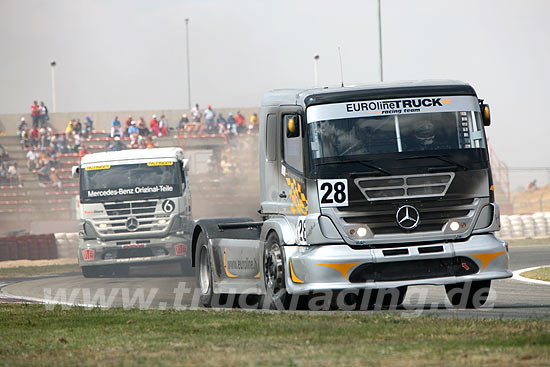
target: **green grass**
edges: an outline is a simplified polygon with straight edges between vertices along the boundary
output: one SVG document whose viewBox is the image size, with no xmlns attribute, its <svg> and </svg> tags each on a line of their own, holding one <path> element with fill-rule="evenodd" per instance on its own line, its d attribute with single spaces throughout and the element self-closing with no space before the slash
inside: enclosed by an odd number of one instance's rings
<svg viewBox="0 0 550 367">
<path fill-rule="evenodd" d="M 0 268 L 0 278 L 20 277 L 25 276 L 42 275 L 62 273 L 69 272 L 80 272 L 81 270 L 78 264 L 68 264 L 66 265 L 57 265 L 35 266 L 30 266 L 10 268 Z"/>
<path fill-rule="evenodd" d="M 522 273 L 521 276 L 533 279 L 541 280 L 550 282 L 550 267 L 544 267 L 546 268 L 541 268 L 534 270 Z"/>
<path fill-rule="evenodd" d="M 337 313 L 325 314 L 248 312 L 244 311 L 202 311 L 95 309 L 76 308 L 47 310 L 44 305 L 26 305 L 0 304 L 0 366 L 96 366 L 182 366 L 339 366 L 469 366 L 542 365 L 550 362 L 550 322 L 542 321 L 439 319 L 435 317 L 408 317 L 380 312 L 363 314 Z"/>
</svg>

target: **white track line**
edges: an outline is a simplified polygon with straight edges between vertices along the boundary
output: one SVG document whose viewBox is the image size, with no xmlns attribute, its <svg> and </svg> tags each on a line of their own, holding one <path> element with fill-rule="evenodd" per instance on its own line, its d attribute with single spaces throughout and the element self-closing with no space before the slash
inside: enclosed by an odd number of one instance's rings
<svg viewBox="0 0 550 367">
<path fill-rule="evenodd" d="M 534 267 L 529 268 L 521 269 L 514 271 L 513 270 L 513 275 L 512 279 L 513 279 L 530 283 L 548 285 L 550 285 L 550 282 L 539 280 L 527 278 L 520 275 L 520 274 L 528 271 L 535 270 L 541 268 L 550 267 L 550 265 L 546 265 L 542 266 Z"/>
</svg>

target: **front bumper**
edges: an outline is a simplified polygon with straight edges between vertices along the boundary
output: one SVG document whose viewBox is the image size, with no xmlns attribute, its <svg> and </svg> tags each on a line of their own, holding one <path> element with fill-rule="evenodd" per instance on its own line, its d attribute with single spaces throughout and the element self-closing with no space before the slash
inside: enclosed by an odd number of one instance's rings
<svg viewBox="0 0 550 367">
<path fill-rule="evenodd" d="M 174 235 L 170 235 L 162 238 L 134 239 L 110 241 L 92 240 L 79 240 L 78 251 L 79 266 L 92 266 L 122 264 L 142 264 L 185 261 L 191 260 L 190 242 L 189 238 Z"/>
<path fill-rule="evenodd" d="M 390 288 L 415 285 L 443 285 L 471 281 L 508 278 L 512 276 L 509 266 L 509 253 L 505 242 L 498 239 L 492 234 L 472 235 L 467 241 L 434 243 L 379 249 L 354 249 L 346 245 L 294 246 L 285 246 L 286 289 L 290 293 L 303 293 L 311 291 L 361 288 L 362 289 Z"/>
</svg>

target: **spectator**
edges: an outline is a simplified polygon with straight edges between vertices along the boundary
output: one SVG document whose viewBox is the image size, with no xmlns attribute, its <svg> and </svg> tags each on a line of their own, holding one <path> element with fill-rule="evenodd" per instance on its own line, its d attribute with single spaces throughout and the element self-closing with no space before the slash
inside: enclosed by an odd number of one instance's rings
<svg viewBox="0 0 550 367">
<path fill-rule="evenodd" d="M 126 149 L 126 145 L 123 143 L 119 137 L 115 137 L 114 139 L 115 141 L 113 146 L 112 151 L 119 151 L 124 150 Z"/>
<path fill-rule="evenodd" d="M 123 135 L 123 132 L 121 123 L 118 119 L 118 115 L 117 117 L 116 115 L 111 123 L 111 131 L 110 135 L 112 139 L 113 138 L 117 136 L 120 137 L 124 136 Z"/>
<path fill-rule="evenodd" d="M 82 125 L 80 121 L 81 120 L 77 118 L 73 126 L 74 132 L 76 134 L 81 134 L 82 132 Z"/>
<path fill-rule="evenodd" d="M 161 118 L 159 122 L 159 126 L 160 134 L 164 137 L 169 135 L 169 129 L 168 122 L 164 114 L 160 116 L 162 117 Z"/>
<path fill-rule="evenodd" d="M 199 108 L 199 104 L 196 104 L 191 111 L 192 122 L 196 123 L 200 123 L 201 115 L 200 109 Z"/>
<path fill-rule="evenodd" d="M 82 142 L 82 139 L 80 134 L 75 134 L 74 137 L 74 144 L 73 148 L 74 152 L 78 153 Z"/>
<path fill-rule="evenodd" d="M 48 140 L 47 131 L 45 128 L 40 128 L 39 131 L 40 147 L 43 148 L 47 145 L 46 142 Z"/>
<path fill-rule="evenodd" d="M 50 118 L 49 117 L 48 110 L 43 101 L 40 102 L 39 119 L 40 127 L 46 127 L 47 121 L 49 121 Z"/>
<path fill-rule="evenodd" d="M 28 127 L 24 127 L 23 131 L 21 133 L 21 139 L 20 141 L 22 145 L 22 149 L 26 149 L 31 146 L 30 133 Z"/>
<path fill-rule="evenodd" d="M 244 133 L 246 130 L 245 122 L 245 118 L 241 113 L 239 110 L 235 118 L 237 127 L 237 133 Z"/>
<path fill-rule="evenodd" d="M 7 148 L 5 148 L 1 143 L 0 145 L 0 158 L 3 160 L 9 159 L 9 156 Z"/>
<path fill-rule="evenodd" d="M 251 117 L 250 116 L 250 121 L 249 128 L 248 126 L 249 131 L 258 131 L 259 127 L 259 121 L 257 113 L 253 113 Z"/>
<path fill-rule="evenodd" d="M 91 153 L 90 152 L 90 151 L 84 147 L 81 149 L 80 150 L 78 154 L 79 157 L 79 161 L 81 161 L 84 156 Z"/>
<path fill-rule="evenodd" d="M 61 180 L 57 174 L 57 172 L 56 168 L 52 167 L 51 166 L 49 173 L 49 179 L 55 187 L 59 190 L 62 188 L 62 184 Z"/>
<path fill-rule="evenodd" d="M 143 117 L 140 117 L 137 126 L 139 130 L 139 135 L 142 136 L 149 136 L 150 134 L 150 133 L 149 129 L 148 129 Z"/>
<path fill-rule="evenodd" d="M 152 143 L 152 138 L 153 137 L 150 136 L 146 137 L 145 142 L 145 148 L 149 149 L 151 148 L 155 148 L 155 146 L 153 142 Z"/>
<path fill-rule="evenodd" d="M 134 121 L 131 115 L 129 115 L 127 120 L 125 122 L 125 133 L 128 137 L 130 134 L 128 131 Z"/>
<path fill-rule="evenodd" d="M 74 128 L 75 120 L 73 119 L 69 121 L 65 130 L 65 134 L 67 138 L 68 139 L 72 139 L 72 136 L 74 132 Z"/>
<path fill-rule="evenodd" d="M 182 114 L 182 116 L 179 122 L 178 129 L 180 130 L 184 130 L 186 125 L 189 123 L 189 118 L 188 120 L 187 114 Z"/>
<path fill-rule="evenodd" d="M 40 108 L 37 101 L 35 100 L 31 106 L 31 111 L 32 123 L 33 127 L 37 127 L 39 126 Z"/>
<path fill-rule="evenodd" d="M 222 113 L 221 112 L 218 116 L 217 121 L 218 126 L 217 130 L 219 134 L 222 134 L 224 132 L 225 128 L 227 122 Z"/>
<path fill-rule="evenodd" d="M 152 119 L 149 124 L 151 131 L 152 134 L 156 136 L 160 136 L 159 123 L 155 114 L 153 114 L 152 117 Z"/>
<path fill-rule="evenodd" d="M 4 161 L 0 162 L 0 181 L 2 184 L 6 184 L 8 181 L 8 163 L 7 161 Z"/>
<path fill-rule="evenodd" d="M 32 148 L 29 148 L 27 153 L 26 155 L 27 161 L 27 165 L 29 172 L 33 172 L 37 169 L 38 169 L 39 156 L 36 150 L 36 149 Z"/>
<path fill-rule="evenodd" d="M 91 137 L 91 136 L 93 129 L 93 121 L 90 116 L 86 116 L 85 118 L 84 125 L 82 133 L 83 137 L 87 138 Z"/>
<path fill-rule="evenodd" d="M 24 128 L 28 128 L 28 126 L 26 122 L 25 117 L 21 117 L 19 126 L 18 127 L 18 136 L 21 140 L 22 136 L 22 132 L 26 129 Z"/>
<path fill-rule="evenodd" d="M 33 127 L 30 131 L 29 135 L 30 137 L 30 144 L 34 147 L 38 146 L 40 139 L 38 127 Z"/>
<path fill-rule="evenodd" d="M 212 109 L 211 105 L 208 105 L 208 108 L 204 111 L 204 115 L 206 122 L 206 132 L 209 133 L 214 133 L 215 131 L 215 113 Z"/>
<path fill-rule="evenodd" d="M 230 112 L 226 123 L 226 133 L 228 136 L 228 141 L 232 149 L 236 149 L 237 148 L 235 140 L 235 136 L 237 133 L 237 127 L 236 120 L 233 116 L 233 112 Z"/>
<path fill-rule="evenodd" d="M 14 161 L 10 161 L 8 168 L 7 174 L 9 181 L 9 185 L 14 185 L 23 186 L 22 183 L 20 173 L 16 162 Z"/>
<path fill-rule="evenodd" d="M 136 121 L 133 121 L 132 119 L 131 124 L 128 129 L 128 135 L 131 136 L 134 134 L 139 134 L 139 127 L 138 129 Z"/>
</svg>

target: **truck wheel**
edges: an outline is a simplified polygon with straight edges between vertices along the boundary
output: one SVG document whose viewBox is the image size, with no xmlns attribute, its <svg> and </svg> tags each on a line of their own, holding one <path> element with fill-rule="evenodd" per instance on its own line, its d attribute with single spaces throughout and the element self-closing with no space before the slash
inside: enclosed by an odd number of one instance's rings
<svg viewBox="0 0 550 367">
<path fill-rule="evenodd" d="M 196 275 L 197 285 L 200 291 L 199 303 L 204 307 L 210 307 L 212 302 L 213 294 L 212 276 L 209 253 L 205 235 L 201 232 L 197 239 L 197 243 L 196 262 L 197 266 Z"/>
<path fill-rule="evenodd" d="M 482 306 L 486 303 L 491 285 L 491 280 L 485 280 L 481 281 L 477 281 L 445 285 L 447 296 L 452 305 L 457 307 L 472 308 L 478 308 Z"/>
<path fill-rule="evenodd" d="M 291 297 L 287 292 L 285 282 L 284 257 L 282 248 L 280 244 L 278 236 L 274 233 L 271 233 L 267 238 L 264 247 L 264 257 L 263 261 L 264 271 L 264 280 L 266 291 L 266 302 L 269 302 L 271 309 L 287 309 L 289 306 Z"/>
<path fill-rule="evenodd" d="M 100 266 L 82 266 L 81 268 L 83 276 L 86 278 L 96 278 L 100 276 L 102 274 Z"/>
<path fill-rule="evenodd" d="M 184 276 L 189 277 L 195 276 L 195 268 L 192 267 L 192 263 L 190 259 L 186 259 L 181 262 L 180 263 L 181 274 Z"/>
</svg>

